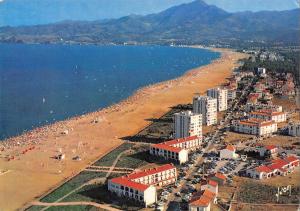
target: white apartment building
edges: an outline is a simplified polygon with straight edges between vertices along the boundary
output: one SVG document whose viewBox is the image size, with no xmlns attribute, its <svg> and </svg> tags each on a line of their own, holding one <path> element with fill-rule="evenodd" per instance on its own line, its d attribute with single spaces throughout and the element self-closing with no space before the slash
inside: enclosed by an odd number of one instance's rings
<svg viewBox="0 0 300 211">
<path fill-rule="evenodd" d="M 250 113 L 249 117 L 255 119 L 260 119 L 268 121 L 270 121 L 272 120 L 277 123 L 284 122 L 286 121 L 287 116 L 285 112 L 279 112 L 263 110 L 259 110 L 261 111 L 255 111 Z"/>
<path fill-rule="evenodd" d="M 196 136 L 191 136 L 191 137 L 176 139 L 164 142 L 164 144 L 166 144 L 174 147 L 186 149 L 186 150 L 191 151 L 195 150 L 200 148 L 202 143 L 202 137 Z"/>
<path fill-rule="evenodd" d="M 288 132 L 290 136 L 300 137 L 300 123 L 296 123 L 296 124 L 289 125 L 289 127 Z"/>
<path fill-rule="evenodd" d="M 130 198 L 141 203 L 144 203 L 145 207 L 146 207 L 155 203 L 156 203 L 157 199 L 157 194 L 156 189 L 152 184 L 151 186 L 145 185 L 128 180 L 121 177 L 117 177 L 119 178 L 115 178 L 108 181 L 108 190 L 115 193 L 120 197 Z"/>
<path fill-rule="evenodd" d="M 219 88 L 215 88 L 207 90 L 207 96 L 209 96 L 213 98 L 217 99 L 217 105 L 218 111 L 223 111 L 227 110 L 228 96 L 228 90 L 223 88 L 217 87 Z"/>
<path fill-rule="evenodd" d="M 228 100 L 232 100 L 236 99 L 237 93 L 236 89 L 232 88 L 228 88 L 227 91 L 228 89 L 227 94 L 227 98 Z"/>
<path fill-rule="evenodd" d="M 235 147 L 231 145 L 227 145 L 224 149 L 220 150 L 220 158 L 223 159 L 236 159 L 240 156 L 237 154 L 236 153 L 236 149 Z"/>
<path fill-rule="evenodd" d="M 295 168 L 299 166 L 299 160 L 297 157 L 293 156 L 289 156 L 283 159 L 280 158 L 272 160 L 270 164 L 266 165 L 262 165 L 254 168 L 248 169 L 246 172 L 246 176 L 256 179 L 266 179 L 280 175 L 285 176 L 289 173 L 293 172 Z"/>
<path fill-rule="evenodd" d="M 157 200 L 156 186 L 164 186 L 175 183 L 177 179 L 177 171 L 176 167 L 172 164 L 167 164 L 156 168 L 148 169 L 143 171 L 130 174 L 129 175 L 116 178 L 114 178 L 108 181 L 108 190 L 117 194 L 118 196 L 133 199 L 142 203 L 147 207 L 148 206 L 156 202 Z"/>
<path fill-rule="evenodd" d="M 281 112 L 283 111 L 282 106 L 270 104 L 263 104 L 259 103 L 255 104 L 251 103 L 247 103 L 245 108 L 249 113 L 249 111 L 266 110 L 277 112 Z"/>
<path fill-rule="evenodd" d="M 201 147 L 202 140 L 201 138 L 196 136 L 192 136 L 192 137 L 177 139 L 168 141 L 158 144 L 154 144 L 150 146 L 150 154 L 153 155 L 162 157 L 166 159 L 175 160 L 175 161 L 180 163 L 180 164 L 184 163 L 188 161 L 188 155 L 189 151 L 195 150 Z"/>
<path fill-rule="evenodd" d="M 208 126 L 212 125 L 217 124 L 217 99 L 211 97 L 205 96 L 195 96 L 193 100 L 193 112 L 197 114 L 201 114 L 202 116 L 202 123 Z"/>
<path fill-rule="evenodd" d="M 174 136 L 176 139 L 181 138 L 189 137 L 191 136 L 195 136 L 202 137 L 202 115 L 200 114 L 195 114 L 190 111 L 186 111 L 182 112 L 174 114 Z"/>
<path fill-rule="evenodd" d="M 269 135 L 277 131 L 277 123 L 273 121 L 266 121 L 259 119 L 250 119 L 248 120 L 244 120 L 235 122 L 234 125 L 234 131 L 242 133 L 260 136 Z"/>
<path fill-rule="evenodd" d="M 175 147 L 165 144 L 161 143 L 163 144 L 155 144 L 150 146 L 150 154 L 153 155 L 165 158 L 167 160 L 173 160 L 179 163 L 180 164 L 186 163 L 188 160 L 188 151 L 184 149 Z"/>
</svg>

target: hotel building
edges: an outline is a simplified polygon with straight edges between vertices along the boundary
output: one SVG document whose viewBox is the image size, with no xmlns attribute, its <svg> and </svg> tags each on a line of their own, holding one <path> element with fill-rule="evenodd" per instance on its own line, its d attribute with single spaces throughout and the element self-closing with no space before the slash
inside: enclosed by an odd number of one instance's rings
<svg viewBox="0 0 300 211">
<path fill-rule="evenodd" d="M 215 88 L 207 90 L 207 96 L 209 96 L 213 98 L 217 99 L 217 105 L 218 111 L 223 111 L 227 110 L 228 93 L 227 89 L 225 89 L 218 87 L 219 88 Z"/>
<path fill-rule="evenodd" d="M 284 112 L 278 112 L 272 111 L 262 110 L 260 111 L 254 111 L 250 113 L 249 117 L 252 118 L 257 119 L 261 119 L 266 121 L 270 121 L 272 120 L 277 123 L 284 122 L 286 121 L 286 113 Z"/>
<path fill-rule="evenodd" d="M 269 135 L 277 131 L 277 123 L 273 121 L 266 121 L 259 119 L 250 119 L 248 120 L 244 120 L 235 122 L 234 125 L 234 131 L 242 133 L 260 136 Z"/>
<path fill-rule="evenodd" d="M 208 126 L 212 125 L 217 124 L 217 99 L 211 97 L 205 96 L 195 96 L 193 100 L 193 112 L 197 114 L 201 114 L 202 116 L 202 123 Z"/>
<path fill-rule="evenodd" d="M 289 156 L 283 159 L 279 158 L 271 161 L 272 162 L 268 165 L 262 165 L 255 168 L 249 169 L 246 171 L 246 175 L 249 177 L 256 179 L 266 179 L 280 175 L 285 176 L 289 173 L 293 172 L 295 168 L 299 166 L 299 160 L 297 157 L 293 156 Z"/>
<path fill-rule="evenodd" d="M 167 164 L 162 166 L 155 168 L 133 173 L 125 176 L 114 178 L 108 181 L 108 190 L 115 193 L 120 197 L 125 197 L 129 199 L 133 199 L 144 204 L 146 207 L 156 202 L 157 198 L 156 186 L 164 186 L 175 183 L 177 179 L 177 171 L 176 167 L 172 164 Z"/>
<path fill-rule="evenodd" d="M 246 106 L 246 111 L 252 111 L 263 110 L 267 110 L 275 112 L 281 112 L 283 111 L 282 106 L 275 105 L 271 104 L 263 104 L 259 103 L 253 104 L 251 103 L 247 103 Z"/>
<path fill-rule="evenodd" d="M 169 141 L 164 142 L 159 144 L 154 144 L 150 146 L 150 154 L 153 155 L 162 157 L 168 160 L 173 160 L 181 164 L 187 162 L 188 160 L 188 155 L 189 151 L 191 151 L 201 147 L 201 142 L 202 144 L 201 138 L 200 138 L 196 136 L 192 136 L 192 137 L 177 139 Z"/>
<path fill-rule="evenodd" d="M 183 112 L 182 112 L 174 114 L 174 135 L 175 139 L 188 137 L 193 136 L 203 137 L 202 136 L 202 115 L 200 114 L 195 114 L 190 111 L 185 111 Z"/>
</svg>

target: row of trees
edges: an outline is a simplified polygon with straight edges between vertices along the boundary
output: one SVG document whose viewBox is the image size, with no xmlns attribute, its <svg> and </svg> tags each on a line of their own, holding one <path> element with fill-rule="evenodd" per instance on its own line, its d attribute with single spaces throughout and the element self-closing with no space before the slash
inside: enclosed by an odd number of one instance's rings
<svg viewBox="0 0 300 211">
<path fill-rule="evenodd" d="M 284 61 L 275 61 L 265 60 L 263 61 L 256 57 L 255 62 L 252 58 L 241 60 L 245 64 L 241 67 L 242 69 L 243 70 L 250 70 L 254 71 L 257 67 L 265 67 L 268 71 L 272 71 L 280 73 L 287 72 L 293 73 L 299 85 L 300 83 L 300 51 L 291 51 L 289 52 L 280 52 L 281 55 L 284 56 Z"/>
</svg>

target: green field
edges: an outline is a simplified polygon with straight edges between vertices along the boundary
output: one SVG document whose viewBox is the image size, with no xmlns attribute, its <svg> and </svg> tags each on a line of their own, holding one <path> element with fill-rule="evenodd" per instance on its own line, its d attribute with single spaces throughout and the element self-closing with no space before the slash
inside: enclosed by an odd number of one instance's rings
<svg viewBox="0 0 300 211">
<path fill-rule="evenodd" d="M 126 150 L 130 149 L 132 146 L 133 145 L 129 143 L 125 143 L 121 145 L 120 146 L 109 153 L 94 163 L 93 165 L 98 166 L 111 166 L 119 154 Z"/>
<path fill-rule="evenodd" d="M 67 182 L 62 185 L 52 192 L 40 200 L 43 202 L 54 202 L 60 198 L 64 196 L 73 190 L 77 188 L 83 184 L 93 179 L 97 178 L 104 177 L 106 173 L 100 172 L 90 172 L 84 171 L 82 172 Z"/>
</svg>

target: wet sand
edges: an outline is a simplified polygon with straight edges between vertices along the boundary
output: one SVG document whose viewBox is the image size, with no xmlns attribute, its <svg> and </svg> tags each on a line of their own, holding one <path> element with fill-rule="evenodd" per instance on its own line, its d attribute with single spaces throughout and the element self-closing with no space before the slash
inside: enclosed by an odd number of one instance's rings
<svg viewBox="0 0 300 211">
<path fill-rule="evenodd" d="M 0 144 L 0 210 L 14 210 L 22 207 L 29 202 L 42 195 L 59 184 L 64 180 L 79 172 L 83 169 L 90 163 L 104 155 L 111 150 L 123 143 L 122 137 L 130 136 L 135 134 L 151 122 L 146 119 L 157 118 L 161 116 L 171 108 L 169 107 L 179 104 L 190 103 L 194 93 L 203 93 L 208 89 L 226 82 L 226 77 L 230 76 L 233 68 L 237 66 L 237 60 L 246 56 L 246 55 L 233 52 L 223 49 L 218 49 L 222 54 L 221 58 L 206 66 L 191 70 L 181 77 L 174 80 L 168 81 L 144 88 L 140 90 L 130 98 L 118 104 L 99 111 L 36 129 L 20 136 L 6 140 Z M 62 161 L 58 161 L 52 158 L 61 153 L 65 154 L 66 158 Z M 77 162 L 71 159 L 76 156 L 80 156 L 82 160 Z M 66 135 L 60 134 L 66 130 L 70 133 Z M 97 119 L 99 123 L 92 123 Z M 8 171 L 2 174 L 1 171 Z"/>
</svg>

